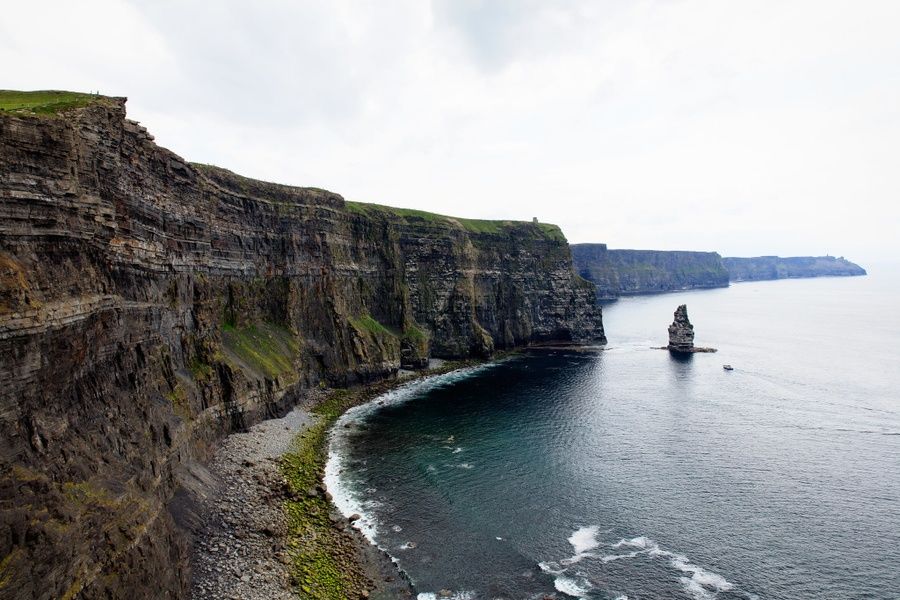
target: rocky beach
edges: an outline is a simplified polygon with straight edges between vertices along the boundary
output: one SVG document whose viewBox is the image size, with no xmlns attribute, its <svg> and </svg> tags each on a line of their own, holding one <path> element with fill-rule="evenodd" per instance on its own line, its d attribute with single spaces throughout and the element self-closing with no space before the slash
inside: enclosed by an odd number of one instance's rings
<svg viewBox="0 0 900 600">
<path fill-rule="evenodd" d="M 297 597 L 295 586 L 297 578 L 293 569 L 292 542 L 285 504 L 299 495 L 327 499 L 328 495 L 320 483 L 309 490 L 293 491 L 284 471 L 282 460 L 323 417 L 314 413 L 312 407 L 326 398 L 328 393 L 322 392 L 281 418 L 264 421 L 244 432 L 232 434 L 225 439 L 206 468 L 198 467 L 197 476 L 208 490 L 199 504 L 191 554 L 192 571 L 191 598 L 214 600 L 288 600 Z M 388 556 L 376 548 L 344 517 L 335 510 L 328 515 L 331 527 L 337 534 L 340 555 L 347 561 L 346 567 L 363 575 L 362 586 L 356 595 L 361 598 L 402 598 L 412 596 L 412 588 Z"/>
</svg>

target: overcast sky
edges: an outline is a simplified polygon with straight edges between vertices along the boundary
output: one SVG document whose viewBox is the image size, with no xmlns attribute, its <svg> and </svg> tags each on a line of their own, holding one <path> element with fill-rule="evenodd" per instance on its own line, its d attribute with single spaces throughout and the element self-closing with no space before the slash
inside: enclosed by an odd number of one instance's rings
<svg viewBox="0 0 900 600">
<path fill-rule="evenodd" d="M 897 257 L 900 222 L 900 1 L 699 0 L 534 2 L 527 0 L 293 1 L 37 0 L 4 5 L 0 22 L 0 88 L 69 89 L 127 96 L 129 116 L 147 126 L 159 142 L 191 161 L 213 163 L 245 175 L 278 182 L 328 188 L 348 199 L 416 208 L 467 217 L 529 219 L 558 223 L 572 242 L 601 241 L 618 248 L 717 250 L 726 255 L 833 254 L 863 261 Z"/>
</svg>

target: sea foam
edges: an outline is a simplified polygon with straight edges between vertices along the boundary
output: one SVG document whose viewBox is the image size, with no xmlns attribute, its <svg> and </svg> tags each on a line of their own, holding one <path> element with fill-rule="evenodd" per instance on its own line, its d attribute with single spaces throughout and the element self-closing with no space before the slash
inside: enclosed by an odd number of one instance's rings
<svg viewBox="0 0 900 600">
<path fill-rule="evenodd" d="M 582 527 L 575 531 L 568 539 L 569 542 L 574 548 L 576 555 L 589 551 L 599 546 L 597 538 L 599 530 L 598 526 L 591 526 L 587 527 Z"/>
<path fill-rule="evenodd" d="M 461 591 L 459 592 L 451 593 L 451 595 L 447 597 L 450 600 L 475 600 L 476 596 L 475 592 L 471 591 Z M 417 593 L 417 600 L 437 600 L 438 596 L 432 592 Z"/>
<path fill-rule="evenodd" d="M 605 562 L 646 553 L 651 557 L 660 557 L 669 559 L 670 566 L 691 576 L 679 578 L 685 591 L 696 600 L 709 600 L 716 597 L 717 592 L 733 590 L 735 586 L 719 574 L 712 572 L 690 562 L 686 556 L 663 549 L 653 540 L 644 536 L 640 536 L 629 539 L 622 539 L 611 547 L 616 548 L 630 547 L 639 549 L 626 555 L 612 555 L 601 558 Z"/>
<path fill-rule="evenodd" d="M 590 591 L 592 586 L 583 578 L 577 578 L 561 575 L 554 580 L 554 586 L 556 590 L 570 596 L 578 598 L 584 598 Z"/>
<path fill-rule="evenodd" d="M 597 526 L 579 528 L 567 539 L 575 551 L 575 555 L 558 561 L 545 561 L 539 563 L 539 567 L 545 572 L 556 576 L 555 583 L 557 590 L 571 596 L 580 597 L 589 592 L 589 582 L 581 577 L 575 578 L 568 574 L 568 567 L 586 558 L 597 558 L 604 564 L 618 560 L 635 558 L 641 555 L 645 555 L 651 558 L 666 558 L 670 566 L 684 574 L 678 579 L 686 593 L 695 600 L 714 600 L 720 592 L 732 590 L 735 586 L 722 576 L 692 563 L 686 556 L 661 548 L 657 542 L 645 536 L 621 539 L 608 547 L 615 549 L 632 549 L 631 551 L 599 556 L 591 551 L 600 546 L 597 538 L 599 531 Z"/>
<path fill-rule="evenodd" d="M 419 397 L 431 390 L 447 386 L 481 373 L 496 366 L 498 362 L 460 369 L 441 375 L 430 377 L 405 384 L 364 404 L 349 409 L 338 419 L 329 436 L 329 450 L 325 470 L 324 482 L 333 499 L 333 503 L 346 518 L 356 513 L 362 516 L 354 524 L 373 545 L 378 532 L 378 523 L 372 510 L 379 506 L 366 500 L 353 490 L 346 478 L 345 450 L 349 437 L 355 429 L 344 427 L 348 425 L 357 425 L 363 422 L 371 415 L 385 406 L 399 405 Z M 451 443 L 456 439 L 452 435 L 446 440 Z"/>
</svg>

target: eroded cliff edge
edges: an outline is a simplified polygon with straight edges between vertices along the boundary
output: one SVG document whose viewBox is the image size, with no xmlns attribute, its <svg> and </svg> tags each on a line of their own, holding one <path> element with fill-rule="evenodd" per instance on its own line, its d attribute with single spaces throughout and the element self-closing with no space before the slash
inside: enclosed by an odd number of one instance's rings
<svg viewBox="0 0 900 600">
<path fill-rule="evenodd" d="M 418 366 L 428 357 L 489 356 L 494 350 L 546 341 L 605 342 L 600 312 L 594 301 L 594 286 L 574 274 L 568 244 L 557 227 L 530 223 L 472 221 L 346 202 L 335 193 L 252 181 L 221 169 L 192 165 L 157 145 L 141 126 L 125 118 L 125 99 L 102 98 L 57 116 L 0 115 L 0 487 L 0 598 L 184 597 L 188 578 L 186 543 L 168 507 L 185 464 L 204 459 L 217 438 L 263 418 L 282 413 L 311 387 L 362 382 L 392 375 L 401 365 Z"/>
</svg>

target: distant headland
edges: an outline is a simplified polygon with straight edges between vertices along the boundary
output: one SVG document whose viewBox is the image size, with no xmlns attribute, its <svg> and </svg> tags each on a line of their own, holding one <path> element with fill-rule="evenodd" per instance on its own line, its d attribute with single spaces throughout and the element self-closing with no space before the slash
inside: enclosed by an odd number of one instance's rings
<svg viewBox="0 0 900 600">
<path fill-rule="evenodd" d="M 717 252 L 610 249 L 603 243 L 571 244 L 573 260 L 576 269 L 581 276 L 595 284 L 599 301 L 613 300 L 621 296 L 724 287 L 731 282 L 834 276 L 853 276 L 866 275 L 866 270 L 842 257 L 827 256 L 811 257 L 789 257 L 767 256 L 747 258 L 723 257 Z"/>
</svg>

